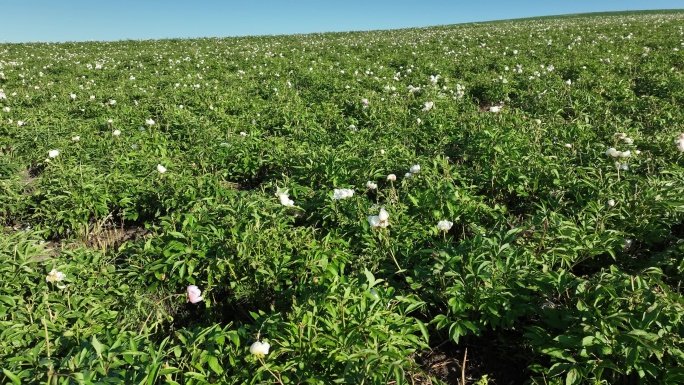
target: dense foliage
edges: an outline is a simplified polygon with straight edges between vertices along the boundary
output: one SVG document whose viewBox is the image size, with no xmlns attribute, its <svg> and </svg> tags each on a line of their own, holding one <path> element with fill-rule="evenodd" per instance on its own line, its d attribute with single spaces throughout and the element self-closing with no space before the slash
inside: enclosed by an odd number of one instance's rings
<svg viewBox="0 0 684 385">
<path fill-rule="evenodd" d="M 217 39 L 0 45 L 0 382 L 65 384 L 424 383 L 444 383 L 425 360 L 433 351 L 460 352 L 453 360 L 461 375 L 462 347 L 471 347 L 469 360 L 512 361 L 521 371 L 513 380 L 533 384 L 626 383 L 684 383 L 684 297 L 684 137 L 684 12 L 554 18 L 389 31 Z M 464 377 L 482 384 L 502 378 L 494 366 L 463 367 Z M 474 355 L 477 346 L 497 346 L 484 354 Z"/>
</svg>

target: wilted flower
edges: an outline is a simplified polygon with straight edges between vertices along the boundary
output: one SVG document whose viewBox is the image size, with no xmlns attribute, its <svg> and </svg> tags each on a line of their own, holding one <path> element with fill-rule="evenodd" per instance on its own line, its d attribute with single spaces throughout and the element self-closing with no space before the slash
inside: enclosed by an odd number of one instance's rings
<svg viewBox="0 0 684 385">
<path fill-rule="evenodd" d="M 412 174 L 416 174 L 420 172 L 421 168 L 420 169 L 420 165 L 416 164 L 416 165 L 411 166 L 410 171 Z"/>
<path fill-rule="evenodd" d="M 60 153 L 60 151 L 58 150 L 50 150 L 48 153 L 48 155 L 50 158 L 54 158 L 58 156 Z"/>
<path fill-rule="evenodd" d="M 270 345 L 268 342 L 264 342 L 256 341 L 250 346 L 249 350 L 251 354 L 256 355 L 266 355 L 269 353 Z"/>
<path fill-rule="evenodd" d="M 337 200 L 346 199 L 352 197 L 354 193 L 354 189 L 334 189 L 334 194 L 332 198 L 332 199 Z"/>
<path fill-rule="evenodd" d="M 163 165 L 159 164 L 156 167 L 156 168 L 158 172 L 163 174 L 164 173 L 167 171 L 165 167 Z"/>
<path fill-rule="evenodd" d="M 445 220 L 442 220 L 438 222 L 437 226 L 440 231 L 448 231 L 452 228 L 453 224 L 453 222 Z"/>
<path fill-rule="evenodd" d="M 614 136 L 619 140 L 625 140 L 627 138 L 627 134 L 625 133 L 615 133 Z"/>
<path fill-rule="evenodd" d="M 188 302 L 195 304 L 201 301 L 202 301 L 203 297 L 201 295 L 201 291 L 197 286 L 193 285 L 189 285 L 187 288 L 187 294 Z"/>
<path fill-rule="evenodd" d="M 394 174 L 390 174 L 387 176 L 387 180 L 390 181 L 396 181 L 396 175 Z"/>
<path fill-rule="evenodd" d="M 117 129 L 115 130 L 114 130 L 112 134 L 115 136 L 119 136 L 121 133 L 121 131 Z"/>
<path fill-rule="evenodd" d="M 377 184 L 370 181 L 367 181 L 366 186 L 368 189 L 373 190 L 377 189 Z"/>
</svg>

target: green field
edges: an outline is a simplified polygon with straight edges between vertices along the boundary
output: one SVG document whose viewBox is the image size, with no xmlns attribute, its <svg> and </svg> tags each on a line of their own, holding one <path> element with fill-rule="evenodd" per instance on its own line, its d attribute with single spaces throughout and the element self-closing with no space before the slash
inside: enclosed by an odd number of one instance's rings
<svg viewBox="0 0 684 385">
<path fill-rule="evenodd" d="M 458 384 L 678 384 L 684 380 L 684 10 L 565 16 L 400 30 L 280 36 L 44 44 L 0 44 L 0 384 Z"/>
</svg>

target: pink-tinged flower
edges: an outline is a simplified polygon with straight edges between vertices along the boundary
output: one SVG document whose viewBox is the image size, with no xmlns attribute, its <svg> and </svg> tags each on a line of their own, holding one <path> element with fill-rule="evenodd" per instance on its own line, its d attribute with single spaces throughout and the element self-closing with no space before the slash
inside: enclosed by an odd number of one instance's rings
<svg viewBox="0 0 684 385">
<path fill-rule="evenodd" d="M 201 295 L 201 291 L 198 287 L 194 285 L 191 285 L 187 287 L 187 294 L 188 302 L 195 304 L 201 302 L 203 298 Z"/>
</svg>

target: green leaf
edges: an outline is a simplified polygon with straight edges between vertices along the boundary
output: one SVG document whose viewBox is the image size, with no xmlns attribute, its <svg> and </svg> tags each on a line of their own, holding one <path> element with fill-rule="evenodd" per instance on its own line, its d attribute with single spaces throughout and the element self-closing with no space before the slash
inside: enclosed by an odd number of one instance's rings
<svg viewBox="0 0 684 385">
<path fill-rule="evenodd" d="M 3 369 L 3 374 L 4 372 L 5 376 L 11 380 L 13 384 L 17 385 L 21 385 L 21 380 L 19 377 L 8 370 L 7 369 Z"/>
<path fill-rule="evenodd" d="M 100 342 L 98 340 L 95 335 L 93 335 L 91 343 L 97 354 L 100 358 L 102 355 L 102 346 Z"/>
<path fill-rule="evenodd" d="M 565 384 L 568 385 L 572 385 L 579 384 L 581 378 L 580 374 L 577 369 L 573 368 L 567 373 L 566 378 Z"/>
<path fill-rule="evenodd" d="M 223 373 L 223 370 L 216 357 L 214 356 L 208 356 L 208 360 L 207 361 L 209 365 L 209 366 L 215 373 L 219 375 Z"/>
</svg>

